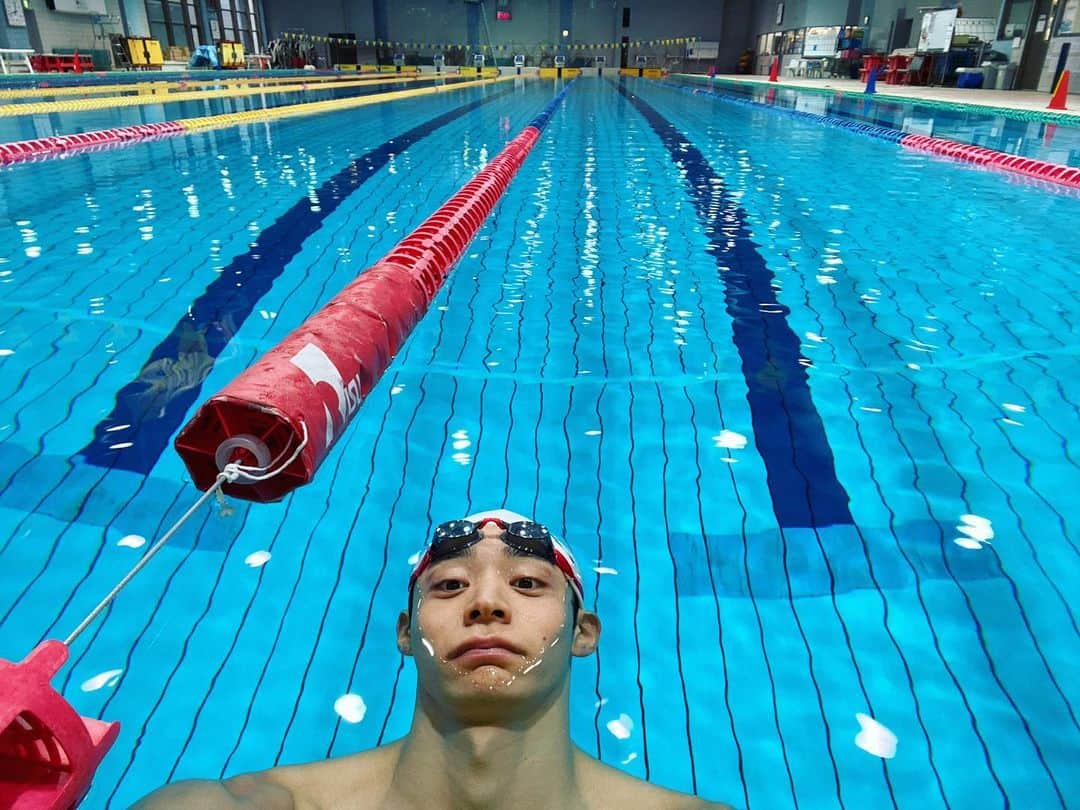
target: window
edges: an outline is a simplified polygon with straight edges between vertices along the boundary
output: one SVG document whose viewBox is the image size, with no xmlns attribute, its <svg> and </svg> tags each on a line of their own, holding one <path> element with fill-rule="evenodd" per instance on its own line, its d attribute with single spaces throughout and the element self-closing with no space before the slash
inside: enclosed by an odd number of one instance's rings
<svg viewBox="0 0 1080 810">
<path fill-rule="evenodd" d="M 151 36 L 159 41 L 163 47 L 175 46 L 192 49 L 198 42 L 195 5 L 198 0 L 146 0 L 147 14 Z"/>
<path fill-rule="evenodd" d="M 998 39 L 1011 39 L 1015 37 L 1025 37 L 1034 7 L 1034 0 L 1005 0 L 1000 18 L 1000 29 L 998 33 Z"/>
<path fill-rule="evenodd" d="M 186 5 L 186 15 L 188 28 L 193 42 L 196 46 L 202 43 L 199 35 L 197 14 L 193 4 L 190 3 Z"/>
<path fill-rule="evenodd" d="M 246 52 L 257 52 L 260 40 L 257 13 L 257 0 L 206 0 L 211 19 L 217 19 L 222 39 L 242 42 Z"/>
<path fill-rule="evenodd" d="M 1055 35 L 1059 36 L 1070 35 L 1074 36 L 1080 34 L 1080 2 L 1077 0 L 1066 0 L 1062 7 L 1057 23 Z"/>
<path fill-rule="evenodd" d="M 146 0 L 147 13 L 151 36 L 161 42 L 163 47 L 176 46 L 192 49 L 202 41 L 199 30 L 198 0 Z M 242 42 L 246 51 L 255 53 L 259 48 L 259 29 L 257 11 L 257 0 L 205 0 L 209 17 L 207 21 L 211 40 L 220 39 Z"/>
</svg>

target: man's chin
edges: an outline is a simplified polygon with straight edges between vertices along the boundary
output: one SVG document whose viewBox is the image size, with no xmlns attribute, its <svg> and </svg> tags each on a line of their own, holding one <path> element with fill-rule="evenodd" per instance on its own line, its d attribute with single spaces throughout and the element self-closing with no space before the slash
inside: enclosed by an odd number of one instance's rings
<svg viewBox="0 0 1080 810">
<path fill-rule="evenodd" d="M 512 667 L 491 663 L 487 663 L 465 667 L 456 667 L 451 671 L 445 672 L 441 690 L 447 702 L 463 706 L 489 704 L 493 702 L 505 705 L 523 699 L 528 700 L 538 686 L 534 676 L 522 674 L 520 665 Z"/>
<path fill-rule="evenodd" d="M 482 663 L 458 668 L 459 681 L 477 688 L 488 689 L 509 688 L 521 679 L 520 666 L 511 667 L 504 664 L 488 663 Z"/>
</svg>

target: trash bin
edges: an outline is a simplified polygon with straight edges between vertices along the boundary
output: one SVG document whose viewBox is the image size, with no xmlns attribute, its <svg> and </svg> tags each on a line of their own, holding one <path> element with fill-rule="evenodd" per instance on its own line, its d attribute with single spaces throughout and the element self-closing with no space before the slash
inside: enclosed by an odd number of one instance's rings
<svg viewBox="0 0 1080 810">
<path fill-rule="evenodd" d="M 1015 77 L 1018 67 L 1018 63 L 1011 62 L 998 69 L 996 89 L 1012 90 L 1014 86 Z"/>
<path fill-rule="evenodd" d="M 983 88 L 992 89 L 997 87 L 998 77 L 998 66 L 989 62 L 985 62 L 980 65 L 984 77 Z"/>
</svg>

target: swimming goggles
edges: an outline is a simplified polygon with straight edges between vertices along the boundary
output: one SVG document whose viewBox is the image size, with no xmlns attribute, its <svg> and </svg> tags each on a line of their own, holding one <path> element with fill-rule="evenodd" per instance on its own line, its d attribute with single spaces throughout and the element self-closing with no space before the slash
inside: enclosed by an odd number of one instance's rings
<svg viewBox="0 0 1080 810">
<path fill-rule="evenodd" d="M 429 566 L 444 559 L 456 556 L 480 541 L 482 528 L 489 523 L 494 523 L 502 530 L 501 539 L 509 547 L 522 554 L 540 558 L 558 567 L 566 578 L 576 598 L 579 608 L 583 603 L 583 588 L 580 570 L 568 548 L 543 525 L 529 520 L 517 520 L 510 522 L 496 516 L 484 516 L 474 519 L 461 519 L 444 522 L 437 526 L 427 547 L 414 568 L 409 581 L 410 595 L 417 580 Z"/>
</svg>

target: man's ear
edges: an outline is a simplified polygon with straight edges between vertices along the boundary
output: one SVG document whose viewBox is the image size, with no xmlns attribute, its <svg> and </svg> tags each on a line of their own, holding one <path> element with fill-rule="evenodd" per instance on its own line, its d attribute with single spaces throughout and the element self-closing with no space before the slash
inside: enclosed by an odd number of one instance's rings
<svg viewBox="0 0 1080 810">
<path fill-rule="evenodd" d="M 397 647 L 402 654 L 411 656 L 410 618 L 408 612 L 403 610 L 399 615 L 397 622 Z"/>
<path fill-rule="evenodd" d="M 601 623 L 599 617 L 594 613 L 583 609 L 579 611 L 574 633 L 572 652 L 574 656 L 583 657 L 592 654 L 597 648 L 601 630 Z"/>
</svg>

